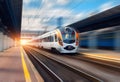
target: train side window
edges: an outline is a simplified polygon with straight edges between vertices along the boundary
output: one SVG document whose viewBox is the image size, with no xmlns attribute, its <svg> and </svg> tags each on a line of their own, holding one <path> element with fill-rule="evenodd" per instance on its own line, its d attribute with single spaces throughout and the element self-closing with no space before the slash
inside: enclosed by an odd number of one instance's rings
<svg viewBox="0 0 120 82">
<path fill-rule="evenodd" d="M 44 42 L 47 42 L 47 37 L 45 37 L 44 40 Z"/>
<path fill-rule="evenodd" d="M 48 37 L 46 37 L 46 42 L 48 42 Z"/>
<path fill-rule="evenodd" d="M 49 36 L 49 42 L 51 42 L 51 36 Z"/>
<path fill-rule="evenodd" d="M 51 42 L 51 39 L 49 35 L 48 40 L 48 42 Z"/>
<path fill-rule="evenodd" d="M 55 41 L 54 40 L 52 35 L 51 38 L 51 42 Z"/>
<path fill-rule="evenodd" d="M 54 41 L 53 40 L 52 36 L 50 36 L 50 42 Z"/>
<path fill-rule="evenodd" d="M 47 42 L 49 42 L 49 37 L 47 37 Z"/>
<path fill-rule="evenodd" d="M 45 42 L 47 42 L 47 36 L 45 39 Z"/>
<path fill-rule="evenodd" d="M 47 37 L 47 42 L 49 42 L 49 37 Z"/>
<path fill-rule="evenodd" d="M 49 42 L 51 42 L 51 36 L 49 36 Z"/>
<path fill-rule="evenodd" d="M 46 42 L 45 38 L 44 37 L 43 41 Z"/>
<path fill-rule="evenodd" d="M 55 42 L 57 42 L 57 35 L 55 33 Z"/>
</svg>

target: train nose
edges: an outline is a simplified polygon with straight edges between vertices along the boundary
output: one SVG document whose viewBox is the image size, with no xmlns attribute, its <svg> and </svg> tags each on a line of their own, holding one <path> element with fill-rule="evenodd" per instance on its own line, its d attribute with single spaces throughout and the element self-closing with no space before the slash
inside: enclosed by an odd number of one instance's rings
<svg viewBox="0 0 120 82">
<path fill-rule="evenodd" d="M 72 50 L 76 48 L 70 45 L 67 46 L 63 48 L 67 50 Z"/>
</svg>

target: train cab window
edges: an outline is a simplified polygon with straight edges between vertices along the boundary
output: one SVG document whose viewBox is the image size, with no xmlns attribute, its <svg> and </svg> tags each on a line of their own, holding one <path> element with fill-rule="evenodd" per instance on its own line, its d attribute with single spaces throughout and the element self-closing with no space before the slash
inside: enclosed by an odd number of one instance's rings
<svg viewBox="0 0 120 82">
<path fill-rule="evenodd" d="M 75 41 L 75 31 L 71 29 L 67 28 L 66 30 L 62 31 L 63 42 L 70 44 L 70 43 L 74 43 Z"/>
</svg>

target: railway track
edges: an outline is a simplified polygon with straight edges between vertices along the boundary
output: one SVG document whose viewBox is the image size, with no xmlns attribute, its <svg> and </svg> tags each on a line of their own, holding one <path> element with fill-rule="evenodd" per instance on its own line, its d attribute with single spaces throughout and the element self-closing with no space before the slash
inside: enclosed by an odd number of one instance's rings
<svg viewBox="0 0 120 82">
<path fill-rule="evenodd" d="M 77 60 L 84 60 L 82 61 L 90 62 L 96 64 L 100 66 L 102 66 L 106 68 L 108 68 L 112 70 L 119 71 L 120 73 L 120 63 L 109 61 L 102 60 L 88 57 L 84 56 L 80 54 L 75 56 L 72 56 L 72 58 L 73 58 Z M 71 56 L 66 55 L 68 56 L 65 57 L 71 58 Z"/>
<path fill-rule="evenodd" d="M 115 70 L 120 71 L 120 62 L 116 62 L 115 60 L 111 61 L 108 61 L 108 59 L 104 60 L 106 59 L 102 60 L 104 59 L 96 59 L 89 56 L 89 57 L 83 54 L 79 53 L 75 54 L 68 54 L 70 55 L 62 54 L 65 58 L 66 57 L 71 58 L 76 60 L 80 60 L 92 63 L 97 64 L 101 66 L 105 66 L 104 67 L 117 71 Z M 61 54 L 57 52 L 52 52 L 49 50 L 43 50 L 53 54 L 58 55 L 62 56 L 61 55 Z"/>
<path fill-rule="evenodd" d="M 71 56 L 63 54 L 62 55 L 58 55 L 58 53 L 52 53 L 48 51 L 50 50 L 45 51 L 47 50 L 44 50 L 34 49 L 35 51 L 46 54 L 47 53 L 49 57 L 51 57 L 60 61 L 62 61 L 67 64 L 72 66 L 80 70 L 84 71 L 89 74 L 91 75 L 99 78 L 103 80 L 101 81 L 110 82 L 119 82 L 120 78 L 119 79 L 120 73 L 119 68 L 119 64 L 114 66 L 114 64 L 111 65 L 110 61 L 109 63 L 102 61 L 94 60 L 93 62 L 93 59 L 86 58 L 82 57 L 84 55 L 74 55 L 76 56 L 70 55 Z M 80 57 L 82 58 L 79 58 Z"/>
<path fill-rule="evenodd" d="M 34 60 L 32 61 L 36 61 L 35 60 L 40 63 L 42 63 L 46 66 L 43 67 L 47 67 L 44 69 L 48 68 L 50 72 L 49 71 L 49 75 L 50 73 L 54 73 L 53 74 L 49 76 L 53 76 L 52 79 L 53 77 L 56 78 L 56 77 L 58 78 L 54 80 L 56 81 L 45 81 L 48 82 L 104 82 L 98 78 L 95 77 L 88 74 L 73 67 L 64 63 L 65 62 L 62 62 L 53 58 L 51 58 L 47 56 L 44 54 L 42 54 L 33 50 L 32 49 L 31 51 L 29 47 L 29 51 L 28 53 L 28 50 L 25 49 L 29 55 L 30 59 L 33 58 Z M 39 66 L 38 64 L 37 66 Z"/>
<path fill-rule="evenodd" d="M 25 50 L 28 56 L 38 71 L 42 76 L 45 82 L 62 82 L 64 81 L 60 78 L 53 72 L 41 61 L 35 56 L 34 56 L 32 52 L 31 52 L 26 49 Z"/>
</svg>

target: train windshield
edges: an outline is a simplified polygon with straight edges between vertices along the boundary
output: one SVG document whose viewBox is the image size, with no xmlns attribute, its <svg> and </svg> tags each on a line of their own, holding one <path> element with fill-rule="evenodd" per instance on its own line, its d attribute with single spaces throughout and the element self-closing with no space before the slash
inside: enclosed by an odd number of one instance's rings
<svg viewBox="0 0 120 82">
<path fill-rule="evenodd" d="M 70 44 L 75 42 L 75 31 L 73 29 L 67 28 L 63 31 L 62 32 L 63 42 L 66 43 Z"/>
</svg>

